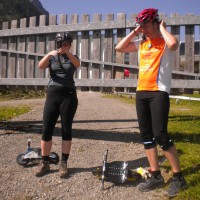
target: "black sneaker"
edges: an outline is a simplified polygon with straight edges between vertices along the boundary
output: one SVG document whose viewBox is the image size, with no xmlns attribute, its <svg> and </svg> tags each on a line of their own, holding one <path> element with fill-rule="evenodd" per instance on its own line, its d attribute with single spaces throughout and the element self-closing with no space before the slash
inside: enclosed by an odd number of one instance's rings
<svg viewBox="0 0 200 200">
<path fill-rule="evenodd" d="M 143 183 L 139 184 L 138 189 L 143 192 L 147 192 L 154 189 L 162 187 L 164 184 L 164 179 L 162 175 L 158 175 L 156 178 L 153 176 L 152 176 L 148 179 L 147 179 L 145 183 Z"/>
<path fill-rule="evenodd" d="M 39 170 L 35 175 L 37 177 L 41 177 L 49 173 L 50 171 L 50 169 L 49 162 L 45 161 L 42 163 L 42 165 Z"/>
<path fill-rule="evenodd" d="M 188 188 L 187 187 L 187 183 L 185 179 L 183 178 L 185 177 L 181 177 L 181 179 L 174 177 L 172 177 L 170 183 L 169 187 L 167 191 L 165 191 L 165 195 L 169 197 L 175 197 L 178 193 L 180 190 Z"/>
</svg>

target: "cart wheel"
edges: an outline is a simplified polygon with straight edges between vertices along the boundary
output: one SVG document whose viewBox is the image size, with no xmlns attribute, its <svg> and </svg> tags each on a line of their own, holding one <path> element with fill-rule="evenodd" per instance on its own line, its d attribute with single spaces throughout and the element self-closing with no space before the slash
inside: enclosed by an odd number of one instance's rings
<svg viewBox="0 0 200 200">
<path fill-rule="evenodd" d="M 51 152 L 49 156 L 50 162 L 51 164 L 55 164 L 59 163 L 59 157 L 57 153 L 53 152 Z"/>
<path fill-rule="evenodd" d="M 25 154 L 19 154 L 16 159 L 16 162 L 20 165 L 24 166 L 28 164 L 30 160 L 28 159 L 24 159 Z"/>
</svg>

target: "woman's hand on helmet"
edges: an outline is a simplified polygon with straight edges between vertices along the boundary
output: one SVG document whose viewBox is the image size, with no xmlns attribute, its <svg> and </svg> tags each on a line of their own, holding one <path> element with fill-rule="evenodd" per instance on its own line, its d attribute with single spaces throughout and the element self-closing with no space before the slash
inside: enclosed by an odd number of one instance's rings
<svg viewBox="0 0 200 200">
<path fill-rule="evenodd" d="M 161 27 L 166 28 L 166 24 L 162 19 L 159 24 L 160 24 L 160 29 Z"/>
<path fill-rule="evenodd" d="M 137 34 L 143 33 L 142 32 L 142 30 L 140 25 L 139 25 L 134 29 Z"/>
<path fill-rule="evenodd" d="M 71 44 L 67 44 L 69 45 L 64 45 L 60 48 L 58 49 L 58 53 L 61 54 L 67 54 L 69 51 Z"/>
</svg>

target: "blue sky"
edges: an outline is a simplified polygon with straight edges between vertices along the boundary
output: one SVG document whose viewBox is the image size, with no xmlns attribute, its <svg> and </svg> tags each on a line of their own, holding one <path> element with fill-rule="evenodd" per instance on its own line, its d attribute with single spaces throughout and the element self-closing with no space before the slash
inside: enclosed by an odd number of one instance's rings
<svg viewBox="0 0 200 200">
<path fill-rule="evenodd" d="M 200 0 L 137 0 L 139 1 L 133 0 L 40 0 L 44 8 L 52 15 L 65 14 L 69 15 L 76 14 L 82 15 L 83 14 L 88 14 L 92 15 L 96 13 L 106 15 L 104 14 L 109 14 L 124 13 L 128 14 L 133 13 L 137 13 L 145 8 L 149 8 L 151 7 L 159 9 L 159 13 L 166 13 L 169 17 L 170 13 L 179 13 L 183 15 L 187 13 L 192 13 L 196 15 L 200 15 Z"/>
</svg>

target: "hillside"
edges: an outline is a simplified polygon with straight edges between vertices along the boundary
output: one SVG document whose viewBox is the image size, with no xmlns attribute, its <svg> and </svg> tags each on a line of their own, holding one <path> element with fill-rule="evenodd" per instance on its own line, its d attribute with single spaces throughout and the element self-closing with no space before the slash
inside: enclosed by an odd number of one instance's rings
<svg viewBox="0 0 200 200">
<path fill-rule="evenodd" d="M 45 15 L 49 15 L 49 14 L 43 7 L 39 0 L 14 0 L 10 1 L 6 0 L 1 0 L 0 3 L 0 23 L 2 22 L 14 20 L 33 16 L 37 16 L 45 14 Z"/>
</svg>

